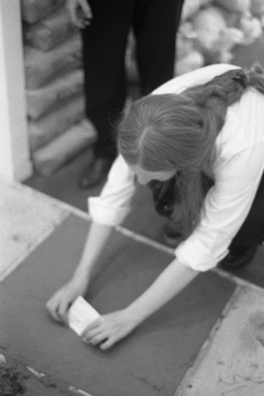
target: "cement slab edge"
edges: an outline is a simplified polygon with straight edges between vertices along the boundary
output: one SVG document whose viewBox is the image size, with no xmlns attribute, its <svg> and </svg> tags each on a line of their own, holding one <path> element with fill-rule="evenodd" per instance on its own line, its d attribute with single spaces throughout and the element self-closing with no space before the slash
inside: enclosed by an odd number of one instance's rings
<svg viewBox="0 0 264 396">
<path fill-rule="evenodd" d="M 186 373 L 184 377 L 173 396 L 188 396 L 188 389 L 194 375 L 200 366 L 202 361 L 206 358 L 209 349 L 214 340 L 214 338 L 217 332 L 221 327 L 222 322 L 225 317 L 228 313 L 241 293 L 243 286 L 237 286 L 232 296 L 226 305 L 217 321 L 211 330 L 206 340 L 202 346 L 192 366 Z"/>
<path fill-rule="evenodd" d="M 20 256 L 20 257 L 14 260 L 10 263 L 8 265 L 5 269 L 1 271 L 0 276 L 0 283 L 1 283 L 10 275 L 25 261 L 27 257 L 41 245 L 54 231 L 62 222 L 60 224 L 56 224 L 56 225 L 45 232 L 29 246 L 27 248 Z M 66 218 L 66 217 L 62 220 L 63 222 Z"/>
<path fill-rule="evenodd" d="M 264 295 L 264 290 L 254 290 L 247 287 L 237 286 L 237 287 L 218 320 L 200 350 L 192 366 L 186 373 L 174 396 L 204 396 L 234 394 L 241 396 L 258 396 L 264 392 L 264 365 L 263 361 L 264 355 L 263 331 L 264 315 L 263 309 Z"/>
<path fill-rule="evenodd" d="M 9 184 L 12 186 L 16 186 L 18 189 L 26 191 L 33 196 L 40 199 L 44 199 L 49 202 L 53 202 L 58 207 L 65 210 L 69 214 L 67 215 L 73 214 L 83 219 L 91 222 L 92 219 L 88 212 L 86 212 L 56 198 L 49 196 L 49 195 L 34 189 L 31 187 L 24 185 L 19 182 L 13 182 Z M 114 228 L 122 234 L 136 241 L 146 245 L 174 256 L 174 249 L 135 232 L 120 225 L 119 225 Z M 256 285 L 249 281 L 243 279 L 233 274 L 228 273 L 223 270 L 216 268 L 211 270 L 221 277 L 225 278 L 233 282 L 237 285 L 249 287 L 258 290 L 263 290 L 261 287 Z M 43 237 L 43 239 L 39 241 L 39 244 L 47 238 L 50 234 Z M 16 266 L 20 264 L 17 262 Z M 25 258 L 23 256 L 23 261 Z"/>
<path fill-rule="evenodd" d="M 27 196 L 40 201 L 45 202 L 50 205 L 51 204 L 57 207 L 60 213 L 60 217 L 58 221 L 53 223 L 49 228 L 44 231 L 41 235 L 30 244 L 20 256 L 8 264 L 8 267 L 4 268 L 0 273 L 0 283 L 4 281 L 20 264 L 22 264 L 25 259 L 53 233 L 55 229 L 61 225 L 63 221 L 64 221 L 70 216 L 71 212 L 70 208 L 60 204 L 60 201 L 51 199 L 49 196 L 42 193 L 29 187 L 25 186 L 18 182 L 12 182 L 12 183 L 4 181 L 4 183 L 11 187 L 20 192 L 26 192 Z"/>
<path fill-rule="evenodd" d="M 8 357 L 0 352 L 0 381 L 3 373 L 5 385 L 8 386 L 20 386 L 22 391 L 26 391 L 30 390 L 35 391 L 33 389 L 36 385 L 42 387 L 47 392 L 49 388 L 51 391 L 56 388 L 60 391 L 60 393 L 66 396 L 95 396 L 83 390 L 71 385 L 60 379 L 36 370 L 33 368 L 24 364 L 16 359 Z"/>
</svg>

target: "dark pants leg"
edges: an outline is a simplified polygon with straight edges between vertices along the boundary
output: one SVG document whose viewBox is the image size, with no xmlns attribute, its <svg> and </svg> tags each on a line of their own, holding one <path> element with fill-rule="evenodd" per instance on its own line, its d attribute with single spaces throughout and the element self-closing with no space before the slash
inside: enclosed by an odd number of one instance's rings
<svg viewBox="0 0 264 396">
<path fill-rule="evenodd" d="M 258 190 L 249 213 L 246 219 L 230 245 L 230 250 L 235 249 L 242 249 L 256 246 L 261 245 L 264 240 L 264 174 L 263 174 Z"/>
<path fill-rule="evenodd" d="M 86 106 L 86 112 L 87 116 L 94 124 L 98 132 L 98 140 L 95 146 L 95 155 L 99 157 L 108 158 L 114 158 L 116 155 L 115 142 L 112 126 L 122 110 L 124 105 L 126 96 L 125 59 L 125 55 L 128 33 L 131 25 L 134 6 L 134 0 L 90 0 L 89 3 L 92 9 L 93 15 L 92 23 L 83 32 L 83 47 L 85 78 Z"/>
<path fill-rule="evenodd" d="M 136 0 L 136 6 L 133 21 L 133 26 L 136 39 L 137 59 L 142 95 L 147 94 L 173 77 L 174 73 L 176 34 L 180 18 L 183 2 L 183 0 Z"/>
<path fill-rule="evenodd" d="M 142 92 L 147 93 L 173 77 L 173 73 L 175 53 L 175 45 L 176 27 L 179 21 L 183 0 L 89 0 L 93 13 L 93 21 L 83 32 L 83 46 L 85 77 L 86 105 L 86 115 L 94 124 L 98 132 L 98 140 L 95 146 L 95 155 L 99 157 L 114 158 L 116 154 L 115 141 L 113 136 L 114 124 L 119 117 L 125 103 L 126 93 L 125 58 L 127 39 L 130 28 L 134 26 L 137 43 L 137 52 Z"/>
</svg>

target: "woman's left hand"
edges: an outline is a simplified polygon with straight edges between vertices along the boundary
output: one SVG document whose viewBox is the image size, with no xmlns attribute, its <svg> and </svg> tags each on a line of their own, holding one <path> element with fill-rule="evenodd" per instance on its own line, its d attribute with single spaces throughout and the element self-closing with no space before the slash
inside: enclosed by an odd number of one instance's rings
<svg viewBox="0 0 264 396">
<path fill-rule="evenodd" d="M 86 328 L 82 334 L 82 338 L 84 342 L 96 345 L 100 344 L 100 349 L 105 350 L 109 348 L 113 345 L 118 341 L 128 335 L 138 324 L 134 318 L 125 310 L 121 310 L 101 316 L 93 322 Z"/>
</svg>

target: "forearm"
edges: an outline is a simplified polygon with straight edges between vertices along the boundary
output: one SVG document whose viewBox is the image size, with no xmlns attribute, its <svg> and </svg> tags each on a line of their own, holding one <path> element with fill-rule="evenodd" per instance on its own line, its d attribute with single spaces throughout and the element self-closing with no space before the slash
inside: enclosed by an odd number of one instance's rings
<svg viewBox="0 0 264 396">
<path fill-rule="evenodd" d="M 149 288 L 137 299 L 127 307 L 127 310 L 137 323 L 141 322 L 164 305 L 175 296 L 198 275 L 198 271 L 195 271 L 181 264 L 175 259 L 169 265 L 159 276 Z"/>
<path fill-rule="evenodd" d="M 113 227 L 109 226 L 103 225 L 93 222 L 91 225 L 83 250 L 81 258 L 77 267 L 74 274 L 73 278 L 79 279 L 84 276 L 89 282 L 91 275 L 92 271 L 97 261 L 102 250 L 106 245 L 109 239 L 113 229 Z"/>
</svg>

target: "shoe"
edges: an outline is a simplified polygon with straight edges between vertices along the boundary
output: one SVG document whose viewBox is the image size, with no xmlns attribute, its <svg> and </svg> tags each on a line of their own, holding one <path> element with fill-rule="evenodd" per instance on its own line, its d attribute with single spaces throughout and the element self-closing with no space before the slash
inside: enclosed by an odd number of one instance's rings
<svg viewBox="0 0 264 396">
<path fill-rule="evenodd" d="M 176 175 L 170 179 L 166 181 L 162 182 L 161 181 L 153 180 L 148 184 L 153 194 L 153 199 L 154 205 L 156 210 L 159 215 L 164 216 L 170 218 L 174 210 L 174 205 L 179 202 L 180 198 L 177 186 L 176 179 Z"/>
<path fill-rule="evenodd" d="M 257 248 L 257 246 L 252 247 L 237 249 L 231 249 L 227 256 L 219 263 L 221 267 L 228 269 L 236 269 L 244 266 L 248 264 L 253 258 L 256 252 Z"/>
<path fill-rule="evenodd" d="M 86 170 L 84 174 L 81 178 L 79 183 L 80 187 L 84 189 L 88 189 L 96 186 L 100 184 L 106 177 L 110 169 L 113 162 L 113 160 L 106 159 L 102 158 L 95 158 Z"/>
<path fill-rule="evenodd" d="M 162 234 L 163 242 L 167 245 L 173 248 L 175 248 L 182 242 L 183 238 L 183 233 L 182 235 L 180 224 L 174 223 L 175 224 L 168 223 L 163 227 Z"/>
</svg>

